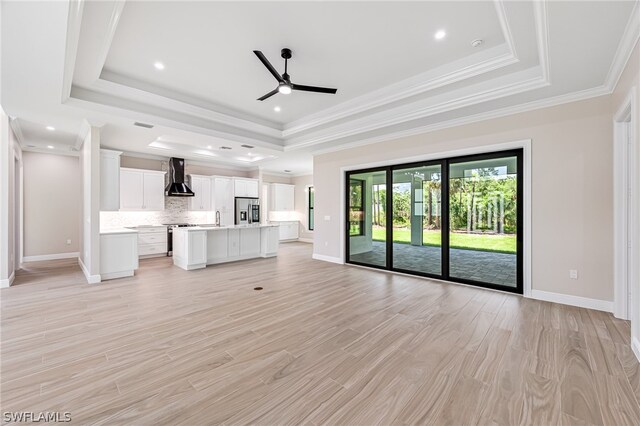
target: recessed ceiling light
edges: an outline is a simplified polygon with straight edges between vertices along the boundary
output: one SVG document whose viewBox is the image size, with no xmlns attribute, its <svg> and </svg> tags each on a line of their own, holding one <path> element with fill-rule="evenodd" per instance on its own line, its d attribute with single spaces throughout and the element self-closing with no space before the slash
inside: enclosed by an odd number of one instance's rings
<svg viewBox="0 0 640 426">
<path fill-rule="evenodd" d="M 280 112 L 281 110 L 282 109 L 278 106 L 275 106 L 274 109 L 275 112 Z"/>
<path fill-rule="evenodd" d="M 212 147 L 213 146 L 209 145 L 208 144 L 207 149 L 212 149 Z"/>
<path fill-rule="evenodd" d="M 54 146 L 50 145 L 48 145 L 47 148 L 50 149 L 54 149 Z"/>
<path fill-rule="evenodd" d="M 248 152 L 248 156 L 251 156 L 253 154 L 250 152 Z"/>
<path fill-rule="evenodd" d="M 158 70 L 164 70 L 165 67 L 163 63 L 158 61 L 154 63 L 154 67 Z"/>
<path fill-rule="evenodd" d="M 471 42 L 472 47 L 478 47 L 483 44 L 483 40 L 481 39 L 476 39 Z"/>
<path fill-rule="evenodd" d="M 443 39 L 446 35 L 446 32 L 444 30 L 440 30 L 435 33 L 435 39 L 439 40 Z"/>
<path fill-rule="evenodd" d="M 46 129 L 50 131 L 55 131 L 55 128 L 52 126 L 46 126 Z"/>
</svg>

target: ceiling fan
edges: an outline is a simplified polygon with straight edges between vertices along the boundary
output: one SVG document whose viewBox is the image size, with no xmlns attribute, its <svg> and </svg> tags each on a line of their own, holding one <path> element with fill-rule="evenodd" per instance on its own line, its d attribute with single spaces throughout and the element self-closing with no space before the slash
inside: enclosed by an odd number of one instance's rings
<svg viewBox="0 0 640 426">
<path fill-rule="evenodd" d="M 337 89 L 312 86 L 293 84 L 287 71 L 288 60 L 292 57 L 292 51 L 286 47 L 281 50 L 281 56 L 285 61 L 285 73 L 281 76 L 267 59 L 261 51 L 255 50 L 253 51 L 258 58 L 276 79 L 278 82 L 278 87 L 256 100 L 263 101 L 279 92 L 283 94 L 290 94 L 292 90 L 322 93 L 335 94 Z"/>
</svg>

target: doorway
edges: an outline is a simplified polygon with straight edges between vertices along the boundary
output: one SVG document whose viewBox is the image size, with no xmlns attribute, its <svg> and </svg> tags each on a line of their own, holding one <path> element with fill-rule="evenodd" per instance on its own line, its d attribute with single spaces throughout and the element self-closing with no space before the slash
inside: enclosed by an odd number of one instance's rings
<svg viewBox="0 0 640 426">
<path fill-rule="evenodd" d="M 506 151 L 457 157 L 346 172 L 346 261 L 353 264 L 442 279 L 523 294 L 523 149 Z"/>
<path fill-rule="evenodd" d="M 638 222 L 640 220 L 637 181 L 638 183 L 638 142 L 636 133 L 637 101 L 635 94 L 636 89 L 632 88 L 631 92 L 614 117 L 614 263 L 614 315 L 619 318 L 628 320 L 633 317 L 634 298 L 638 296 L 640 275 L 639 268 L 637 242 L 640 241 Z"/>
<path fill-rule="evenodd" d="M 23 239 L 22 208 L 23 204 L 22 179 L 22 163 L 20 158 L 16 155 L 14 158 L 14 174 L 13 179 L 14 183 L 13 194 L 13 215 L 14 261 L 14 271 L 21 269 L 22 257 L 22 243 Z"/>
</svg>

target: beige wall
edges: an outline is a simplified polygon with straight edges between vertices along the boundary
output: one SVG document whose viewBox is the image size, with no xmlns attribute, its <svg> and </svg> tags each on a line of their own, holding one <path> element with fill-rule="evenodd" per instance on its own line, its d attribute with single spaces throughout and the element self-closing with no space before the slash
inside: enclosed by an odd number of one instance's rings
<svg viewBox="0 0 640 426">
<path fill-rule="evenodd" d="M 275 183 L 288 184 L 292 184 L 292 177 L 286 176 L 271 175 L 264 173 L 262 175 L 262 182 L 265 183 Z"/>
<path fill-rule="evenodd" d="M 295 192 L 294 196 L 295 200 L 295 210 L 300 221 L 299 230 L 299 238 L 303 239 L 312 240 L 314 236 L 313 231 L 309 231 L 308 226 L 309 222 L 308 213 L 308 187 L 313 185 L 313 175 L 308 175 L 306 176 L 298 176 L 293 178 L 292 182 L 295 186 Z"/>
<path fill-rule="evenodd" d="M 81 190 L 79 158 L 74 156 L 57 155 L 31 152 L 24 152 L 23 157 L 24 203 L 24 256 L 36 256 L 75 252 L 79 252 L 80 214 L 80 194 Z M 67 239 L 71 239 L 71 245 L 66 244 Z"/>
<path fill-rule="evenodd" d="M 337 258 L 342 258 L 341 219 L 341 168 L 377 162 L 391 163 L 408 161 L 411 157 L 527 139 L 532 139 L 532 289 L 540 290 L 609 301 L 613 300 L 612 267 L 612 127 L 610 97 L 601 97 L 585 101 L 553 107 L 443 130 L 316 156 L 314 160 L 314 180 L 316 203 L 316 217 L 314 247 L 315 254 Z M 569 269 L 579 269 L 579 280 L 569 280 Z"/>
</svg>

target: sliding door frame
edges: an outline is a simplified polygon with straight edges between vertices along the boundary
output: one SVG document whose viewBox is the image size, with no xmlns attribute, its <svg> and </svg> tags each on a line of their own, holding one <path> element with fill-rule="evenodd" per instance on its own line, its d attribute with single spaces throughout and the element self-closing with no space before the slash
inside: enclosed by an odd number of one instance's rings
<svg viewBox="0 0 640 426">
<path fill-rule="evenodd" d="M 531 179 L 524 168 L 527 146 L 455 156 L 447 156 L 443 153 L 443 158 L 359 169 L 345 171 L 345 232 L 345 254 L 344 261 L 348 264 L 437 279 L 520 294 L 525 293 L 525 246 L 529 248 L 530 244 L 525 245 L 525 219 L 524 215 L 525 201 L 525 180 Z M 512 287 L 460 278 L 450 276 L 450 215 L 449 208 L 450 188 L 449 173 L 450 165 L 464 162 L 500 158 L 503 157 L 516 157 L 517 164 L 516 249 L 516 286 Z M 432 274 L 393 267 L 393 170 L 433 166 L 441 165 L 441 275 Z M 350 260 L 349 239 L 350 241 L 349 224 L 350 201 L 349 190 L 350 180 L 352 175 L 378 171 L 386 171 L 386 216 L 385 220 L 386 230 L 386 266 L 370 264 Z"/>
</svg>

